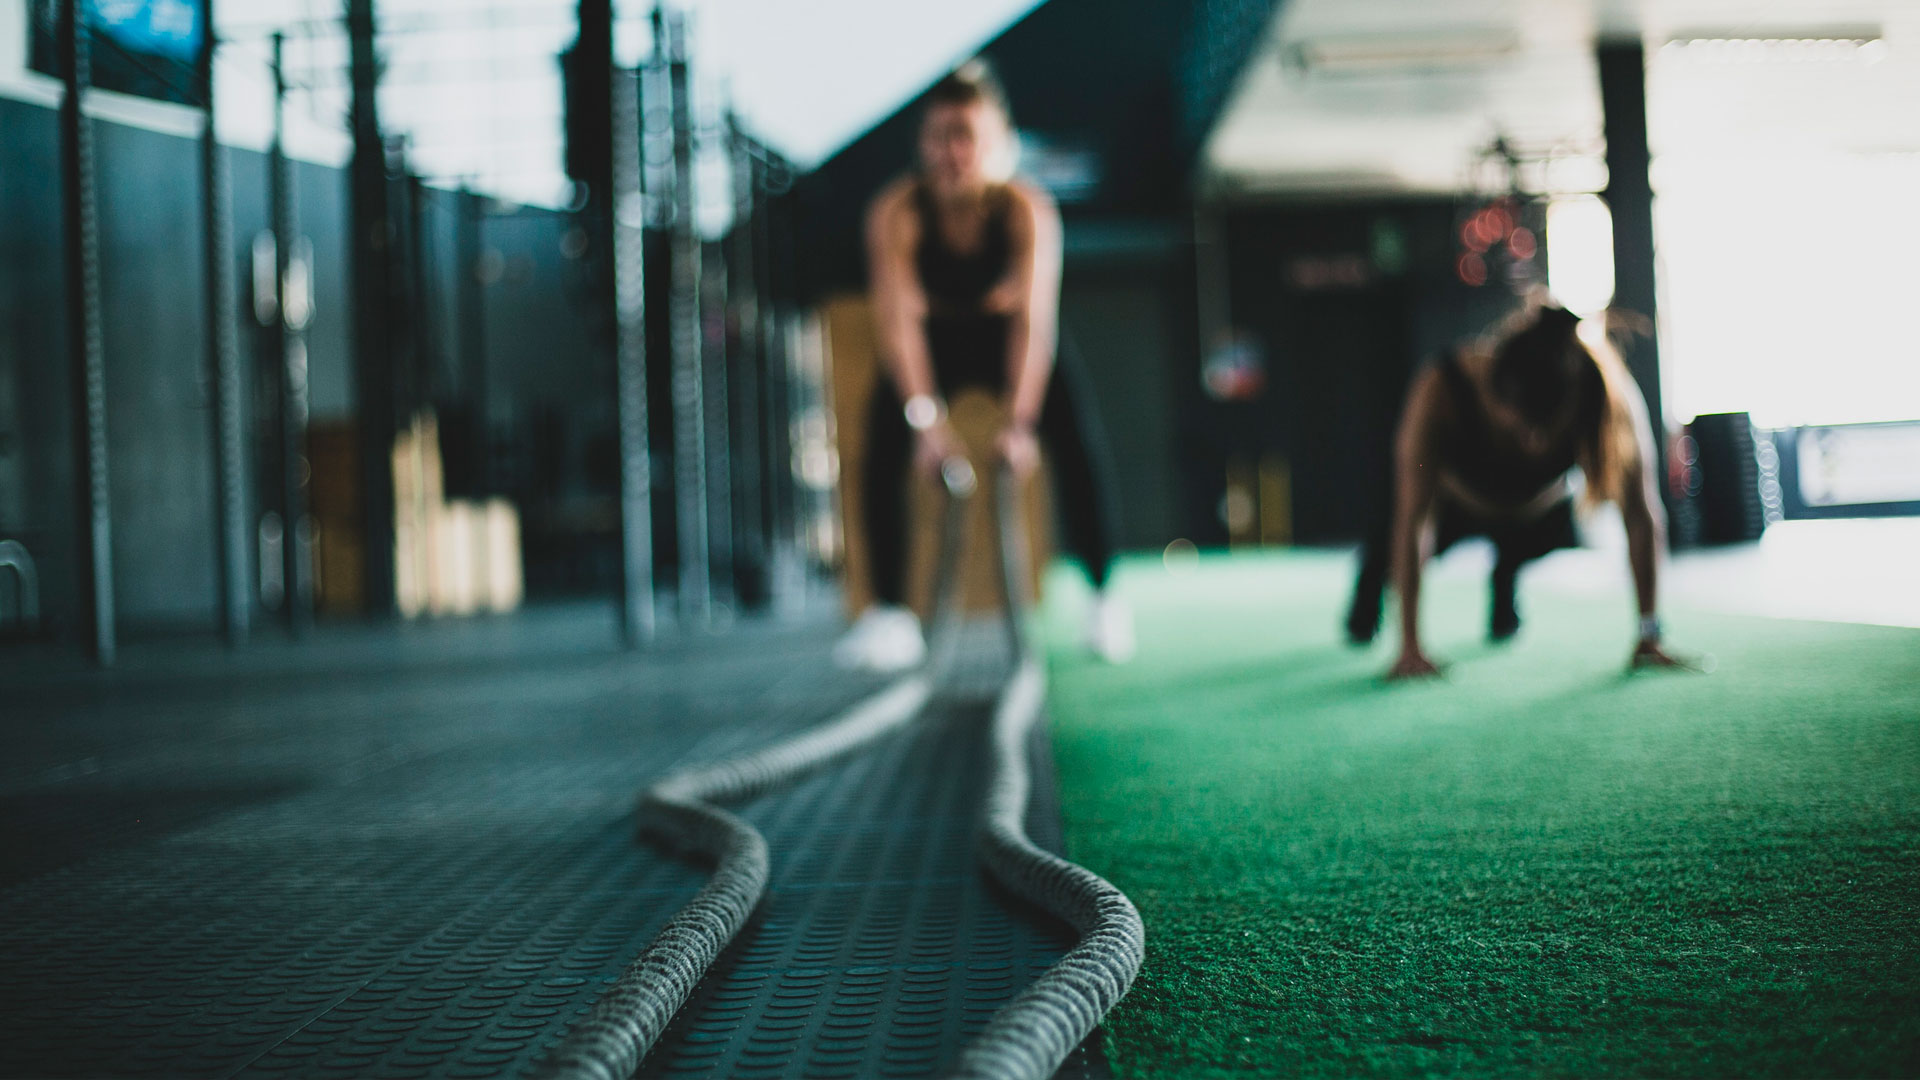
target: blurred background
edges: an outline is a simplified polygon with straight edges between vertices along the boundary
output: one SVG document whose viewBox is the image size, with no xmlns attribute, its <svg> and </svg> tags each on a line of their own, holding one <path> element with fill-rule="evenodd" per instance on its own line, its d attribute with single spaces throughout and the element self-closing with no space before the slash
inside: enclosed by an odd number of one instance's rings
<svg viewBox="0 0 1920 1080">
<path fill-rule="evenodd" d="M 0 633 L 112 657 L 122 636 L 303 634 L 316 620 L 467 615 L 556 602 L 614 603 L 628 642 L 827 598 L 846 556 L 840 456 L 850 378 L 869 378 L 859 217 L 875 189 L 911 164 L 919 93 L 965 57 L 991 57 L 1012 96 L 1023 172 L 1053 192 L 1067 220 L 1063 324 L 1087 355 L 1121 469 L 1122 545 L 1140 551 L 1354 542 L 1372 510 L 1400 397 L 1416 364 L 1485 329 L 1542 287 L 1579 312 L 1628 311 L 1628 363 L 1660 422 L 1675 545 L 1749 544 L 1784 520 L 1920 515 L 1920 371 L 1907 311 L 1920 286 L 1920 5 L 1906 0 L 1530 0 L 985 0 L 967 5 L 856 0 L 706 0 L 669 6 L 590 0 L 0 0 Z"/>
</svg>

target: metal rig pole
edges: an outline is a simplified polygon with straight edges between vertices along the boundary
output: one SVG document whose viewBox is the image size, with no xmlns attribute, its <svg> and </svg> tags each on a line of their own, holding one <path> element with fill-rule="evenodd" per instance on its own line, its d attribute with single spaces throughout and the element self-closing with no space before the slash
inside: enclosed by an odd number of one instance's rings
<svg viewBox="0 0 1920 1080">
<path fill-rule="evenodd" d="M 730 256 L 727 261 L 733 301 L 730 323 L 736 328 L 736 347 L 730 351 L 735 444 L 732 449 L 735 498 L 734 531 L 734 577 L 736 598 L 743 607 L 762 607 L 769 598 L 768 550 L 764 509 L 767 482 L 762 425 L 762 390 L 766 351 L 761 335 L 761 297 L 755 246 L 758 212 L 755 166 L 751 143 L 736 117 L 729 111 L 727 125 L 734 198 L 734 219 L 727 241 Z"/>
<path fill-rule="evenodd" d="M 672 352 L 672 391 L 676 501 L 676 531 L 679 550 L 679 606 L 683 623 L 690 628 L 708 626 L 712 617 L 700 289 L 702 250 L 695 219 L 694 138 L 684 17 L 667 18 L 658 7 L 654 13 L 655 39 L 666 58 L 671 102 L 673 209 L 670 225 L 671 269 L 669 304 L 669 330 Z"/>
<path fill-rule="evenodd" d="M 197 62 L 197 79 L 204 109 L 204 126 L 200 142 L 205 274 L 208 381 L 214 398 L 213 425 L 217 524 L 215 530 L 222 633 L 230 646 L 243 645 L 249 636 L 252 608 L 249 578 L 245 485 L 246 474 L 232 240 L 230 174 L 216 136 L 215 121 L 214 61 L 217 45 L 214 33 L 214 0 L 203 0 L 203 39 Z"/>
<path fill-rule="evenodd" d="M 92 127 L 81 108 L 90 79 L 90 32 L 80 11 L 81 0 L 60 0 L 56 45 L 64 72 L 65 90 L 59 113 L 64 214 L 64 242 L 69 359 L 76 422 L 74 428 L 78 483 L 77 518 L 81 553 L 80 592 L 82 603 L 81 621 L 90 657 L 103 667 L 113 664 L 117 646 L 112 570 L 112 547 L 104 359 L 99 271 L 99 245 Z"/>
<path fill-rule="evenodd" d="M 375 44 L 374 0 L 346 0 L 352 83 L 351 123 L 354 145 L 350 184 L 352 287 L 354 309 L 355 403 L 362 484 L 365 604 L 371 614 L 386 615 L 395 608 L 394 549 L 394 501 L 391 454 L 397 424 L 391 334 L 393 287 L 392 246 L 398 234 L 392 222 L 385 147 L 380 133 L 376 101 L 379 75 Z"/>
<path fill-rule="evenodd" d="M 630 649 L 644 646 L 655 635 L 650 458 L 648 418 L 645 311 L 645 212 L 639 76 L 613 65 L 613 0 L 580 0 L 573 84 L 580 92 L 606 96 L 606 108 L 584 111 L 595 119 L 595 130 L 586 130 L 584 119 L 576 119 L 575 134 L 596 144 L 574 157 L 585 169 L 589 194 L 583 216 L 590 235 L 596 299 L 605 313 L 614 379 L 620 484 L 622 578 L 620 608 L 623 640 Z"/>
<path fill-rule="evenodd" d="M 468 456 L 476 493 L 483 497 L 494 495 L 494 480 L 489 459 L 489 434 L 488 419 L 490 396 L 486 328 L 486 286 L 481 277 L 481 263 L 484 256 L 484 229 L 487 213 L 484 197 L 463 185 L 457 196 L 458 213 L 457 302 L 463 390 L 470 413 Z"/>
<path fill-rule="evenodd" d="M 282 65 L 283 35 L 274 34 L 272 44 L 274 88 L 273 137 L 269 152 L 268 188 L 270 223 L 275 252 L 275 294 L 274 355 L 279 367 L 279 420 L 280 448 L 283 578 L 288 629 L 297 637 L 309 631 L 313 617 L 314 585 L 312 566 L 313 529 L 308 507 L 309 470 L 305 447 L 309 412 L 307 357 L 304 329 L 310 314 L 305 307 L 311 293 L 304 285 L 297 296 L 289 288 L 298 240 L 297 201 L 290 164 L 284 152 L 284 103 L 286 87 Z"/>
<path fill-rule="evenodd" d="M 638 76 L 616 71 L 612 84 L 613 154 L 612 246 L 617 340 L 615 364 L 620 463 L 623 573 L 622 626 L 629 647 L 650 642 L 655 632 L 654 559 L 647 375 L 644 267 L 646 242 Z"/>
</svg>

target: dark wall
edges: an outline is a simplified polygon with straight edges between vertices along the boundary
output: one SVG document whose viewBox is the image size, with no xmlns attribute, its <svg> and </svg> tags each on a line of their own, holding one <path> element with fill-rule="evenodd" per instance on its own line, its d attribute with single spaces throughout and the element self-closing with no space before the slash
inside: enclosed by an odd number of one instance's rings
<svg viewBox="0 0 1920 1080">
<path fill-rule="evenodd" d="M 208 387 L 200 181 L 196 141 L 95 120 L 115 597 L 120 623 L 129 632 L 213 628 L 216 600 L 211 396 Z M 25 540 L 41 569 L 44 609 L 56 634 L 72 628 L 77 592 L 72 398 L 68 365 L 56 112 L 40 106 L 0 99 L 0 232 L 0 378 L 16 382 L 22 418 L 20 453 L 28 480 L 14 521 L 0 521 L 0 528 Z M 311 405 L 315 421 L 343 418 L 351 409 L 351 375 L 346 359 L 348 317 L 343 244 L 344 186 L 338 170 L 298 163 L 294 167 L 302 232 L 315 246 L 315 313 L 308 332 Z M 238 289 L 237 330 L 242 366 L 250 469 L 264 434 L 255 398 L 260 339 L 251 312 L 251 248 L 254 235 L 266 227 L 266 158 L 258 153 L 226 149 L 233 194 L 232 264 Z"/>
<path fill-rule="evenodd" d="M 1170 226 L 1095 233 L 1081 229 L 1079 243 L 1068 249 L 1062 284 L 1061 327 L 1079 354 L 1114 463 L 1119 532 L 1115 541 L 1123 548 L 1158 549 L 1180 534 L 1184 523 L 1178 464 L 1180 452 L 1179 410 L 1172 404 L 1197 387 L 1193 321 L 1191 248 L 1183 231 Z"/>
<path fill-rule="evenodd" d="M 15 406 L 14 473 L 22 479 L 15 496 L 0 503 L 0 532 L 26 543 L 40 570 L 43 612 L 70 616 L 75 607 L 74 481 L 71 463 L 72 425 L 67 393 L 66 336 L 60 312 L 64 293 L 58 231 L 59 203 L 53 111 L 0 98 L 0 213 L 0 382 L 12 385 Z"/>
<path fill-rule="evenodd" d="M 115 590 L 120 626 L 128 632 L 213 629 L 217 604 L 212 409 L 207 377 L 198 149 L 196 141 L 95 120 L 97 154 Z M 42 106 L 0 98 L 0 531 L 27 544 L 41 571 L 43 612 L 56 635 L 75 631 L 78 588 L 73 404 L 67 350 L 56 112 Z M 500 273 L 483 290 L 486 363 L 498 452 L 526 517 L 544 521 L 565 500 L 612 489 L 592 469 L 591 455 L 612 433 L 610 377 L 584 326 L 578 265 L 561 252 L 568 218 L 551 210 L 496 208 L 481 228 Z M 345 234 L 346 178 L 342 170 L 296 163 L 300 231 L 313 244 L 315 308 L 307 333 L 310 403 L 315 424 L 346 421 L 354 407 Z M 455 254 L 459 209 L 451 193 L 426 191 L 422 245 L 424 270 L 415 348 L 398 362 L 416 365 L 422 402 L 457 411 L 470 381 L 463 351 L 480 345 L 462 337 L 454 306 L 461 269 Z M 251 246 L 267 220 L 265 155 L 229 148 L 238 333 L 243 372 L 250 525 L 259 521 L 263 450 L 271 438 L 272 392 L 251 305 Z"/>
<path fill-rule="evenodd" d="M 1223 207 L 1219 219 L 1224 242 L 1229 324 L 1256 340 L 1268 365 L 1266 390 L 1251 401 L 1219 402 L 1196 394 L 1185 461 L 1197 542 L 1224 542 L 1227 532 L 1217 513 L 1228 461 L 1279 454 L 1291 466 L 1293 539 L 1304 544 L 1342 542 L 1359 538 L 1384 496 L 1391 433 L 1408 380 L 1416 365 L 1485 330 L 1519 303 L 1513 289 L 1497 282 L 1473 289 L 1455 276 L 1457 206 L 1450 200 Z M 1317 269 L 1358 265 L 1340 281 L 1315 280 Z"/>
<path fill-rule="evenodd" d="M 214 577 L 210 417 L 205 383 L 198 194 L 192 141 L 95 121 L 107 406 L 115 595 L 124 626 L 212 625 Z M 22 521 L 15 524 L 43 572 L 43 608 L 58 630 L 72 626 L 76 592 L 74 419 L 67 352 L 56 117 L 52 109 L 0 100 L 0 186 L 0 302 L 7 312 L 0 328 L 0 365 L 13 368 L 20 386 L 27 488 Z"/>
</svg>

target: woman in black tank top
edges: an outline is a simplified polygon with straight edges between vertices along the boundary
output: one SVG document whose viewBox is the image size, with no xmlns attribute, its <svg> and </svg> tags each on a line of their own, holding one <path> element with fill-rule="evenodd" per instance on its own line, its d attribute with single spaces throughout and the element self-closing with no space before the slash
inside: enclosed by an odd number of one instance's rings
<svg viewBox="0 0 1920 1080">
<path fill-rule="evenodd" d="M 920 134 L 920 169 L 883 189 L 870 208 L 867 226 L 871 292 L 885 373 L 872 395 L 863 473 L 864 521 L 876 600 L 835 650 L 843 665 L 886 670 L 911 666 L 925 653 L 918 621 L 903 605 L 906 538 L 904 481 L 910 464 L 929 472 L 962 448 L 946 422 L 944 399 L 965 388 L 983 389 L 1002 397 L 1009 422 L 996 441 L 1000 455 L 1023 475 L 1037 466 L 1044 442 L 1067 548 L 1081 560 L 1097 591 L 1088 622 L 1088 644 L 1107 660 L 1124 660 L 1132 651 L 1132 618 L 1105 589 L 1112 556 L 1113 516 L 1106 454 L 1075 355 L 1060 338 L 1057 325 L 1061 251 L 1059 215 L 1044 192 L 1010 177 L 1011 126 L 1002 94 L 985 67 L 975 61 L 945 78 L 929 92 Z"/>
<path fill-rule="evenodd" d="M 1641 619 L 1634 666 L 1675 666 L 1677 662 L 1662 649 L 1655 609 L 1655 572 L 1665 526 L 1648 464 L 1653 459 L 1650 428 L 1636 391 L 1615 358 L 1586 346 L 1575 333 L 1578 319 L 1562 309 L 1546 306 L 1489 351 L 1454 351 L 1416 377 L 1402 415 L 1393 456 L 1391 510 L 1369 535 L 1346 628 L 1356 645 L 1370 642 L 1379 628 L 1384 586 L 1390 575 L 1401 595 L 1401 650 L 1391 677 L 1436 675 L 1439 668 L 1425 655 L 1417 629 L 1421 568 L 1425 559 L 1467 536 L 1488 535 L 1496 548 L 1489 636 L 1502 641 L 1517 632 L 1516 575 L 1525 562 L 1578 542 L 1567 475 L 1577 467 L 1585 477 L 1587 499 L 1618 502 L 1627 528 L 1629 556 Z"/>
</svg>

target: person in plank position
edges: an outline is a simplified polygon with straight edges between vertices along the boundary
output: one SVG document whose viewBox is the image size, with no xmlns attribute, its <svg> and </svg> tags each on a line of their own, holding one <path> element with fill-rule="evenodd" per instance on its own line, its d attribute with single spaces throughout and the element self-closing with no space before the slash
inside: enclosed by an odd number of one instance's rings
<svg viewBox="0 0 1920 1080">
<path fill-rule="evenodd" d="M 1577 544 L 1571 474 L 1577 468 L 1587 502 L 1613 501 L 1623 514 L 1639 621 L 1632 666 L 1685 667 L 1664 649 L 1656 605 L 1656 578 L 1666 527 L 1649 465 L 1655 458 L 1644 402 L 1619 360 L 1609 350 L 1590 346 L 1576 333 L 1579 317 L 1559 307 L 1542 306 L 1491 348 L 1458 349 L 1416 375 L 1405 402 L 1394 445 L 1391 521 L 1368 539 L 1346 627 L 1351 642 L 1369 643 L 1378 631 L 1387 575 L 1391 573 L 1401 604 L 1401 644 L 1389 678 L 1433 677 L 1440 669 L 1424 650 L 1419 631 L 1421 577 L 1424 560 L 1467 536 L 1486 535 L 1495 545 L 1489 637 L 1505 641 L 1518 631 L 1517 578 L 1522 565 L 1553 550 Z"/>
</svg>

